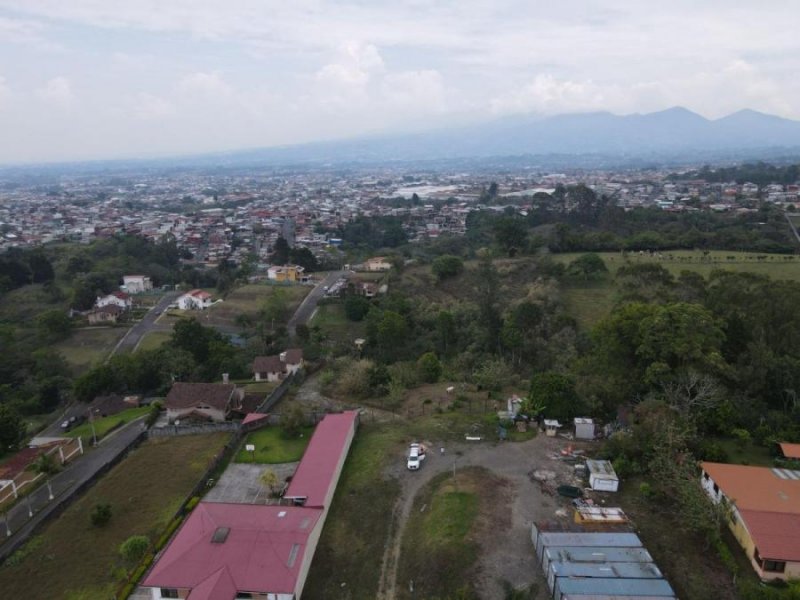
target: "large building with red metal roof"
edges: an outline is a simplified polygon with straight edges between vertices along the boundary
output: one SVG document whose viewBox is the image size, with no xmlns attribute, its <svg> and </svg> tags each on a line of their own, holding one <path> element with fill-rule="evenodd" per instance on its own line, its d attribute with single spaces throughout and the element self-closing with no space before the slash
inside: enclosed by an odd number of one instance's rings
<svg viewBox="0 0 800 600">
<path fill-rule="evenodd" d="M 348 412 L 328 415 L 318 424 L 284 498 L 290 505 L 259 505 L 201 502 L 186 520 L 146 576 L 142 585 L 150 589 L 153 600 L 168 598 L 181 598 L 189 600 L 233 600 L 243 598 L 253 598 L 261 600 L 299 600 L 325 519 L 358 423 L 358 412 Z"/>
<path fill-rule="evenodd" d="M 703 462 L 701 482 L 707 494 L 716 502 L 724 502 L 730 511 L 730 528 L 748 556 L 754 569 L 763 580 L 781 579 L 786 580 L 800 578 L 800 471 L 788 469 Z"/>
</svg>

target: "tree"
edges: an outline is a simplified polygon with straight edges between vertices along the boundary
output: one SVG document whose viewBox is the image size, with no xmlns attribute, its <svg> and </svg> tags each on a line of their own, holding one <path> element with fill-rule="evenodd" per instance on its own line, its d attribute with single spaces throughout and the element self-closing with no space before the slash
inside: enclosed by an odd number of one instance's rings
<svg viewBox="0 0 800 600">
<path fill-rule="evenodd" d="M 442 355 L 447 356 L 455 342 L 457 333 L 455 321 L 452 312 L 445 310 L 441 310 L 438 314 L 436 320 L 436 329 L 438 344 Z"/>
<path fill-rule="evenodd" d="M 26 433 L 26 428 L 22 418 L 16 410 L 7 404 L 0 404 L 0 454 L 17 449 L 24 438 Z"/>
<path fill-rule="evenodd" d="M 143 558 L 150 546 L 150 541 L 148 537 L 143 535 L 134 535 L 125 540 L 119 547 L 119 552 L 121 556 L 127 563 L 132 564 L 138 563 Z"/>
<path fill-rule="evenodd" d="M 272 260 L 275 264 L 284 265 L 289 261 L 290 248 L 287 241 L 283 236 L 279 236 L 274 244 L 272 256 Z"/>
<path fill-rule="evenodd" d="M 284 434 L 288 438 L 294 438 L 299 437 L 305 424 L 305 416 L 301 407 L 295 404 L 282 412 L 280 419 L 280 426 Z"/>
<path fill-rule="evenodd" d="M 432 273 L 441 281 L 447 278 L 456 276 L 463 272 L 464 267 L 462 259 L 456 256 L 450 255 L 443 255 L 436 258 L 432 264 Z"/>
<path fill-rule="evenodd" d="M 353 294 L 346 297 L 344 304 L 345 313 L 348 319 L 355 322 L 362 321 L 369 311 L 371 307 L 371 304 L 367 298 Z"/>
<path fill-rule="evenodd" d="M 499 279 L 497 271 L 490 260 L 482 260 L 475 272 L 474 283 L 480 315 L 480 323 L 484 330 L 484 347 L 488 350 L 493 352 L 497 351 L 502 319 L 497 306 L 499 286 Z"/>
<path fill-rule="evenodd" d="M 33 283 L 45 283 L 53 280 L 55 276 L 54 270 L 51 263 L 44 253 L 40 248 L 30 253 L 28 257 L 28 262 L 31 272 L 31 279 Z"/>
<path fill-rule="evenodd" d="M 41 454 L 34 462 L 33 467 L 36 473 L 48 475 L 54 474 L 59 471 L 59 467 L 52 454 Z"/>
<path fill-rule="evenodd" d="M 44 312 L 37 319 L 37 325 L 42 338 L 50 342 L 56 342 L 68 338 L 72 330 L 72 320 L 64 311 L 55 309 Z"/>
<path fill-rule="evenodd" d="M 386 355 L 394 355 L 405 342 L 407 334 L 407 326 L 405 318 L 400 314 L 394 311 L 385 310 L 377 326 L 376 337 L 376 346 Z"/>
<path fill-rule="evenodd" d="M 272 468 L 267 468 L 262 474 L 260 478 L 260 482 L 266 487 L 270 490 L 270 492 L 273 496 L 277 495 L 280 491 L 280 481 L 276 473 Z"/>
<path fill-rule="evenodd" d="M 513 217 L 504 217 L 497 220 L 494 226 L 494 233 L 497 244 L 507 252 L 511 254 L 515 251 L 523 250 L 527 245 L 527 226 L 523 220 Z"/>
<path fill-rule="evenodd" d="M 103 527 L 108 524 L 112 516 L 112 509 L 110 503 L 98 503 L 93 508 L 90 517 L 91 524 L 96 527 Z"/>
<path fill-rule="evenodd" d="M 439 380 L 442 372 L 442 365 L 435 353 L 431 352 L 427 352 L 418 359 L 417 364 L 420 374 L 420 379 L 427 383 L 434 383 Z"/>
<path fill-rule="evenodd" d="M 567 274 L 572 276 L 579 277 L 585 280 L 599 277 L 607 273 L 608 270 L 602 258 L 597 253 L 588 253 L 582 255 L 571 262 L 567 268 Z"/>
<path fill-rule="evenodd" d="M 547 407 L 546 412 L 547 417 L 564 422 L 569 422 L 574 418 L 582 414 L 585 409 L 576 392 L 573 380 L 565 375 L 553 372 L 544 372 L 536 375 L 532 378 L 528 400 L 532 406 L 542 405 Z"/>
<path fill-rule="evenodd" d="M 314 272 L 319 268 L 319 264 L 316 258 L 309 248 L 305 247 L 300 247 L 298 248 L 294 248 L 290 251 L 289 258 L 291 262 L 304 268 L 306 272 Z"/>
</svg>

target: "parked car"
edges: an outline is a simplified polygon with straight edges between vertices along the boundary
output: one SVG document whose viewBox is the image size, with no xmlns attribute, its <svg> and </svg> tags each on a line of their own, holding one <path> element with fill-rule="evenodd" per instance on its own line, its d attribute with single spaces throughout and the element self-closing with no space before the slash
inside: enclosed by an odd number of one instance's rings
<svg viewBox="0 0 800 600">
<path fill-rule="evenodd" d="M 425 447 L 417 443 L 412 443 L 409 447 L 409 451 L 407 461 L 407 466 L 408 470 L 419 470 L 421 462 L 425 457 Z"/>
</svg>

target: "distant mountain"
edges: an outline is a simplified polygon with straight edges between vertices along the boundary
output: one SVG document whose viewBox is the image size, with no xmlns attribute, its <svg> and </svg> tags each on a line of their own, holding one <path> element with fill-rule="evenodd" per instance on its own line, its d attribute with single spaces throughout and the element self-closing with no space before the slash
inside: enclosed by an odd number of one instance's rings
<svg viewBox="0 0 800 600">
<path fill-rule="evenodd" d="M 659 112 L 620 116 L 605 112 L 560 115 L 546 118 L 523 116 L 508 117 L 485 123 L 455 129 L 437 130 L 421 134 L 372 137 L 230 153 L 225 156 L 225 162 L 251 161 L 282 162 L 375 162 L 431 160 L 530 155 L 595 155 L 623 157 L 659 157 L 701 153 L 707 156 L 721 153 L 728 157 L 741 152 L 749 157 L 759 157 L 759 151 L 782 149 L 800 152 L 800 122 L 745 109 L 720 119 L 710 120 L 680 106 Z"/>
</svg>

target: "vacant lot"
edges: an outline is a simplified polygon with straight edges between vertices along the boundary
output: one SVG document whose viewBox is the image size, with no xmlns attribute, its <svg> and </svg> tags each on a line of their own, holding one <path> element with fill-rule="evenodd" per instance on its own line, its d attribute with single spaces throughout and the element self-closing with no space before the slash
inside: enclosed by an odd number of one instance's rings
<svg viewBox="0 0 800 600">
<path fill-rule="evenodd" d="M 113 570 L 121 566 L 118 550 L 119 545 L 132 535 L 147 535 L 152 540 L 158 536 L 207 467 L 210 460 L 222 447 L 228 438 L 224 433 L 207 436 L 187 436 L 147 442 L 137 449 L 76 501 L 57 519 L 51 522 L 14 558 L 0 568 L 0 589 L 4 598 L 109 598 L 115 587 Z M 112 510 L 111 521 L 102 529 L 90 525 L 89 516 L 94 506 L 103 502 L 110 503 Z"/>
<path fill-rule="evenodd" d="M 216 304 L 205 312 L 202 320 L 204 324 L 224 325 L 233 327 L 237 326 L 236 320 L 239 315 L 245 315 L 254 319 L 267 298 L 276 293 L 285 295 L 288 307 L 284 318 L 287 320 L 310 290 L 312 286 L 298 285 L 285 286 L 258 284 L 241 286 L 226 296 L 223 302 Z"/>
<path fill-rule="evenodd" d="M 248 434 L 235 458 L 236 463 L 276 464 L 295 462 L 301 459 L 313 431 L 313 427 L 305 427 L 299 437 L 287 438 L 280 427 L 269 426 Z M 255 446 L 255 452 L 249 452 L 244 448 L 250 444 Z"/>
<path fill-rule="evenodd" d="M 356 339 L 365 337 L 365 332 L 366 326 L 365 322 L 355 322 L 351 321 L 346 317 L 343 304 L 324 304 L 319 306 L 308 324 L 312 328 L 319 327 L 322 333 L 330 339 L 340 342 L 347 342 L 351 343 Z"/>
<path fill-rule="evenodd" d="M 139 343 L 136 349 L 139 350 L 152 350 L 162 347 L 160 346 L 170 340 L 172 334 L 171 331 L 151 331 L 144 336 Z"/>
<path fill-rule="evenodd" d="M 115 328 L 111 327 L 97 327 L 95 328 L 84 328 L 75 330 L 68 340 L 57 343 L 52 347 L 63 355 L 69 365 L 77 372 L 81 372 L 106 359 L 119 341 L 128 330 L 122 327 Z"/>
</svg>

